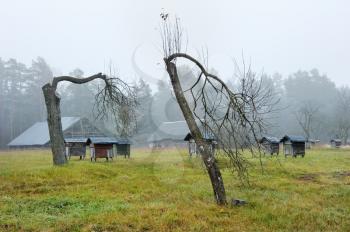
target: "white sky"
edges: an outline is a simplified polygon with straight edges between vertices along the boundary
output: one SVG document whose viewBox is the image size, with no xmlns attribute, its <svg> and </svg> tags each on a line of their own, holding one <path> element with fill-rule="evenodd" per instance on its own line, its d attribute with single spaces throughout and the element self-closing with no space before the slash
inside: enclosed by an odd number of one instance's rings
<svg viewBox="0 0 350 232">
<path fill-rule="evenodd" d="M 56 74 L 66 74 L 78 66 L 88 74 L 106 71 L 110 59 L 117 68 L 119 74 L 125 79 L 134 78 L 138 75 L 133 66 L 133 54 L 138 68 L 153 77 L 164 78 L 162 55 L 158 50 L 160 45 L 159 26 L 162 8 L 171 14 L 179 16 L 188 35 L 190 50 L 200 50 L 204 45 L 209 51 L 209 63 L 223 75 L 229 77 L 233 71 L 232 57 L 239 60 L 243 51 L 245 58 L 251 61 L 254 70 L 268 73 L 281 72 L 284 77 L 300 69 L 309 70 L 316 67 L 339 85 L 350 85 L 350 0 L 290 0 L 194 1 L 160 1 L 75 0 L 0 0 L 0 55 L 3 59 L 14 58 L 27 64 L 34 58 L 42 55 L 55 70 Z"/>
</svg>

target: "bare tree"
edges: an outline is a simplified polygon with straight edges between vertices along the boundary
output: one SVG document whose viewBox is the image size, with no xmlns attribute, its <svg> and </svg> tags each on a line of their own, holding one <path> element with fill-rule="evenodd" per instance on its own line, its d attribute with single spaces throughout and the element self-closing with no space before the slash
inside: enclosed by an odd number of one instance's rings
<svg viewBox="0 0 350 232">
<path fill-rule="evenodd" d="M 131 137 L 135 132 L 137 128 L 135 106 L 128 103 L 126 104 L 121 104 L 120 108 L 115 117 L 118 120 L 115 120 L 116 129 L 121 137 L 126 138 Z"/>
<path fill-rule="evenodd" d="M 251 71 L 250 67 L 246 68 L 244 64 L 243 70 L 238 73 L 240 81 L 240 86 L 234 91 L 221 79 L 217 76 L 208 72 L 206 67 L 201 62 L 190 55 L 181 51 L 182 39 L 182 29 L 177 18 L 173 24 L 168 18 L 168 14 L 160 14 L 163 19 L 162 34 L 163 49 L 165 66 L 171 80 L 176 99 L 179 105 L 192 135 L 199 148 L 200 153 L 211 181 L 215 199 L 218 205 L 222 205 L 227 204 L 225 189 L 223 179 L 216 158 L 212 152 L 211 145 L 206 138 L 210 134 L 214 135 L 219 144 L 220 149 L 229 159 L 233 169 L 241 179 L 247 179 L 247 168 L 249 164 L 244 155 L 244 150 L 247 148 L 254 153 L 254 147 L 258 147 L 258 139 L 264 127 L 264 115 L 271 111 L 272 104 L 270 100 L 272 96 L 272 94 L 269 88 L 262 89 L 260 81 L 256 79 L 256 75 Z M 189 89 L 183 90 L 180 82 L 176 63 L 180 58 L 195 65 L 199 71 L 196 81 Z M 186 99 L 185 92 L 190 92 L 191 99 Z"/>
<path fill-rule="evenodd" d="M 350 89 L 347 87 L 341 87 L 338 92 L 338 96 L 336 104 L 336 115 L 335 119 L 336 127 L 336 131 L 337 137 L 341 138 L 344 144 L 347 144 L 349 138 L 350 128 L 350 116 L 349 118 L 350 112 Z"/>
<path fill-rule="evenodd" d="M 317 116 L 319 112 L 320 107 L 317 103 L 309 102 L 304 102 L 299 109 L 295 114 L 296 119 L 298 123 L 302 129 L 306 137 L 307 142 L 310 139 L 313 132 L 316 126 L 317 122 Z"/>
<path fill-rule="evenodd" d="M 133 99 L 130 95 L 130 86 L 121 80 L 121 79 L 113 77 L 109 77 L 101 73 L 99 73 L 89 77 L 83 78 L 79 78 L 68 76 L 53 77 L 52 83 L 45 84 L 42 88 L 45 100 L 47 111 L 47 117 L 53 160 L 54 165 L 61 165 L 67 163 L 64 146 L 64 140 L 61 122 L 60 101 L 60 97 L 57 91 L 58 84 L 61 82 L 66 81 L 76 84 L 83 84 L 97 79 L 103 81 L 104 85 L 104 88 L 98 90 L 96 97 L 96 113 L 97 117 L 102 117 L 106 116 L 108 112 L 112 112 L 115 116 L 119 111 L 121 106 L 133 104 Z"/>
</svg>

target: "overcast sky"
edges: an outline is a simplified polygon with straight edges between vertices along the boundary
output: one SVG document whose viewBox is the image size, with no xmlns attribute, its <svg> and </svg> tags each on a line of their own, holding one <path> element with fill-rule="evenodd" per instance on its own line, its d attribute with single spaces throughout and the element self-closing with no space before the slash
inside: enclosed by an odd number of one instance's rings
<svg viewBox="0 0 350 232">
<path fill-rule="evenodd" d="M 135 66 L 152 77 L 164 78 L 159 32 L 160 12 L 165 11 L 180 18 L 188 36 L 190 52 L 206 47 L 209 51 L 209 63 L 223 75 L 228 78 L 233 72 L 232 58 L 240 60 L 243 52 L 246 59 L 250 60 L 254 70 L 269 73 L 279 72 L 285 77 L 299 69 L 306 70 L 317 68 L 339 85 L 350 85 L 350 0 L 286 0 L 198 1 L 160 0 L 156 1 L 78 0 L 62 0 L 58 1 L 48 0 L 0 0 L 0 55 L 2 59 L 14 58 L 29 65 L 34 57 L 41 56 L 54 68 L 56 74 L 66 74 L 78 66 L 88 74 L 105 71 L 110 61 L 116 66 L 120 75 L 125 79 L 137 77 Z"/>
</svg>

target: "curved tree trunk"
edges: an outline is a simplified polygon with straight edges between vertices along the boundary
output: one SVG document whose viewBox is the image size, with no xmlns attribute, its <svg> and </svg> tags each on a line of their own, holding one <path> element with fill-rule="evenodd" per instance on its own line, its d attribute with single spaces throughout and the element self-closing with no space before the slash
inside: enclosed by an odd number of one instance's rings
<svg viewBox="0 0 350 232">
<path fill-rule="evenodd" d="M 187 123 L 191 133 L 195 141 L 198 146 L 201 156 L 206 167 L 208 174 L 210 178 L 215 198 L 217 204 L 222 205 L 227 204 L 224 184 L 219 167 L 218 166 L 215 157 L 211 151 L 210 146 L 203 138 L 203 136 L 200 130 L 197 125 L 191 110 L 184 95 L 178 76 L 176 65 L 172 62 L 165 59 L 168 74 L 169 74 L 174 91 L 177 101 L 181 109 L 185 119 Z"/>
<path fill-rule="evenodd" d="M 61 121 L 60 104 L 60 98 L 56 94 L 56 87 L 54 87 L 50 84 L 45 84 L 42 88 L 45 100 L 47 111 L 47 119 L 50 138 L 51 147 L 53 155 L 53 161 L 54 165 L 62 165 L 67 163 L 65 152 L 64 140 Z"/>
<path fill-rule="evenodd" d="M 51 147 L 53 155 L 53 161 L 54 165 L 62 165 L 68 162 L 65 153 L 65 147 L 61 121 L 60 104 L 60 98 L 56 94 L 56 90 L 59 82 L 66 81 L 76 84 L 83 84 L 98 79 L 103 80 L 105 84 L 105 87 L 97 93 L 96 98 L 103 99 L 98 102 L 103 105 L 103 109 L 99 111 L 99 114 L 105 114 L 108 107 L 114 108 L 114 111 L 119 110 L 118 107 L 126 102 L 131 103 L 134 107 L 134 98 L 128 99 L 130 95 L 130 86 L 120 79 L 112 77 L 108 78 L 102 72 L 89 77 L 83 78 L 79 78 L 68 76 L 53 77 L 52 84 L 48 83 L 42 87 L 47 111 L 47 118 Z"/>
</svg>

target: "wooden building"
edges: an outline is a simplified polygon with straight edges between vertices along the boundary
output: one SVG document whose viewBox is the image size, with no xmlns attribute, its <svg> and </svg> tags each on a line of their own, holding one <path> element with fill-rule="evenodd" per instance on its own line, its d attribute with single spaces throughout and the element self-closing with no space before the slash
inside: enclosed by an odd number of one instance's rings
<svg viewBox="0 0 350 232">
<path fill-rule="evenodd" d="M 296 157 L 300 154 L 303 158 L 305 155 L 305 143 L 306 141 L 304 137 L 302 136 L 290 136 L 286 135 L 279 141 L 283 143 L 283 149 L 285 156 L 292 155 L 290 156 Z"/>
<path fill-rule="evenodd" d="M 197 145 L 195 143 L 194 139 L 193 139 L 187 124 L 186 121 L 175 121 L 173 122 L 163 122 L 159 127 L 155 133 L 151 135 L 149 139 L 148 138 L 149 146 L 152 148 L 178 147 L 182 147 L 184 148 L 188 146 L 190 156 L 198 153 Z M 201 124 L 199 120 L 196 120 L 197 124 L 198 124 L 201 131 L 207 142 L 211 144 L 212 151 L 215 152 L 215 148 L 217 147 L 217 143 L 215 140 L 213 135 L 206 130 L 204 128 Z"/>
<path fill-rule="evenodd" d="M 114 155 L 114 145 L 118 144 L 118 140 L 112 137 L 90 137 L 87 141 L 87 143 L 90 147 L 90 156 L 91 161 L 96 161 L 97 158 L 104 158 L 108 161 L 109 159 L 113 159 Z"/>
<path fill-rule="evenodd" d="M 273 155 L 275 152 L 278 156 L 279 152 L 279 148 L 280 140 L 278 138 L 265 136 L 266 137 L 261 138 L 259 141 L 264 151 L 264 155 L 265 153 Z"/>
<path fill-rule="evenodd" d="M 342 144 L 342 141 L 339 139 L 331 139 L 330 141 L 331 147 L 336 148 L 340 148 Z"/>
<path fill-rule="evenodd" d="M 91 161 L 96 161 L 97 158 L 104 158 L 108 161 L 109 159 L 113 159 L 116 155 L 118 155 L 130 158 L 130 150 L 131 142 L 127 139 L 119 139 L 112 137 L 90 137 L 87 141 L 87 143 L 90 147 Z"/>
<path fill-rule="evenodd" d="M 175 121 L 173 122 L 163 122 L 158 128 L 148 139 L 149 147 L 151 148 L 158 149 L 172 147 L 184 147 L 186 146 L 186 142 L 184 142 L 184 138 L 187 134 L 189 131 L 187 124 L 185 121 Z"/>
<path fill-rule="evenodd" d="M 13 140 L 8 144 L 9 148 L 22 148 L 20 149 L 29 148 L 45 148 L 50 147 L 50 139 L 47 120 L 34 124 Z M 105 136 L 95 125 L 86 118 L 74 117 L 62 117 L 61 119 L 63 135 L 65 139 L 72 138 L 87 138 L 91 137 Z"/>
<path fill-rule="evenodd" d="M 306 142 L 306 149 L 310 149 L 316 146 L 320 143 L 320 140 L 314 139 L 308 139 Z"/>
<path fill-rule="evenodd" d="M 66 155 L 69 160 L 71 157 L 72 156 L 79 156 L 81 160 L 82 159 L 85 159 L 86 155 L 86 148 L 88 139 L 83 137 L 79 137 L 75 138 L 65 138 L 65 141 Z"/>
<path fill-rule="evenodd" d="M 197 145 L 191 134 L 192 133 L 188 133 L 183 140 L 188 142 L 188 148 L 189 154 L 190 156 L 199 154 L 198 152 Z M 211 151 L 214 155 L 217 148 L 217 142 L 213 135 L 204 134 L 205 138 L 204 138 L 208 145 L 209 143 L 210 147 Z"/>
<path fill-rule="evenodd" d="M 187 138 L 190 136 L 186 136 L 184 140 L 185 141 L 189 142 L 188 143 L 188 151 L 190 156 L 195 155 L 199 154 L 197 152 L 197 145 L 194 139 L 192 138 Z"/>
<path fill-rule="evenodd" d="M 131 144 L 130 140 L 126 139 L 118 139 L 118 143 L 116 145 L 117 155 L 122 156 L 124 156 L 124 158 L 130 158 L 130 148 Z"/>
</svg>

